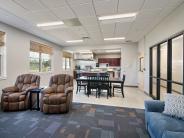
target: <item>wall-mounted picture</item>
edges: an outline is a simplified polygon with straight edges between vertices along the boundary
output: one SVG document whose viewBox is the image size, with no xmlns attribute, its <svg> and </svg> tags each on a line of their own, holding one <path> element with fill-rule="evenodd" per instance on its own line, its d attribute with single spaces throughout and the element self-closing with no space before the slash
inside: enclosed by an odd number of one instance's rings
<svg viewBox="0 0 184 138">
<path fill-rule="evenodd" d="M 144 70 L 144 57 L 140 57 L 139 60 L 139 71 L 143 72 Z"/>
</svg>

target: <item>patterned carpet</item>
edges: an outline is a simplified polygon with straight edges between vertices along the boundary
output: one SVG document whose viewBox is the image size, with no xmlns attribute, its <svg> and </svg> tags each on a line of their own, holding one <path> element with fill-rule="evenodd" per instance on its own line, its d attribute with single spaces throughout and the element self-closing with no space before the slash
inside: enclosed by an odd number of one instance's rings
<svg viewBox="0 0 184 138">
<path fill-rule="evenodd" d="M 46 115 L 38 111 L 30 111 L 30 110 L 18 112 L 9 112 L 3 113 L 5 112 L 0 111 L 0 138 L 45 138 L 49 137 L 56 138 L 112 138 L 149 138 L 149 137 L 145 129 L 144 120 L 144 110 L 140 109 L 135 109 L 116 107 L 97 105 L 74 103 L 72 109 L 68 114 L 50 115 Z"/>
</svg>

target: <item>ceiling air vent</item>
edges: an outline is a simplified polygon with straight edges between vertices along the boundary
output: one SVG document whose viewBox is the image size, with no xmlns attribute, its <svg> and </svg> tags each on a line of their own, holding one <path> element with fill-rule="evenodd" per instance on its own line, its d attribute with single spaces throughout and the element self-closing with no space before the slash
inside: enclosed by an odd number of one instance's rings
<svg viewBox="0 0 184 138">
<path fill-rule="evenodd" d="M 69 19 L 63 20 L 63 21 L 66 26 L 71 26 L 69 27 L 76 26 L 81 26 L 81 23 L 78 18 L 71 18 L 73 19 Z"/>
</svg>

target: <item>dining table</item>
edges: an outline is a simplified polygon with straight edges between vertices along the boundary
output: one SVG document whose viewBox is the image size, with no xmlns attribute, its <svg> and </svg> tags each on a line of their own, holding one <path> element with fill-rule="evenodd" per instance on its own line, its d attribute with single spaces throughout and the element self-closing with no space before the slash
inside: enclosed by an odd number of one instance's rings
<svg viewBox="0 0 184 138">
<path fill-rule="evenodd" d="M 112 96 L 112 83 L 119 83 L 119 84 L 123 83 L 123 80 L 120 78 L 114 78 L 110 77 L 109 80 L 103 80 L 93 79 L 95 80 L 91 79 L 87 79 L 89 78 L 86 76 L 82 76 L 78 78 L 77 77 L 76 81 L 80 81 L 89 82 L 108 82 L 110 85 L 110 96 Z"/>
</svg>

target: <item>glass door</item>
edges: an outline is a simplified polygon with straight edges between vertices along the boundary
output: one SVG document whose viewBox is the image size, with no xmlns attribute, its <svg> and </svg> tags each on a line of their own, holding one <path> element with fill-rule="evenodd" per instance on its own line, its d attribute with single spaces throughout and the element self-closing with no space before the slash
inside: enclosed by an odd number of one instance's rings
<svg viewBox="0 0 184 138">
<path fill-rule="evenodd" d="M 183 62 L 184 56 L 183 57 L 184 45 L 184 40 L 183 33 L 181 33 L 181 34 L 168 39 L 168 40 L 162 42 L 150 48 L 150 94 L 154 99 L 163 100 L 164 100 L 165 94 L 169 93 L 178 94 L 184 94 L 184 89 L 183 80 L 184 76 L 183 72 L 184 70 L 183 66 L 184 66 Z"/>
</svg>

